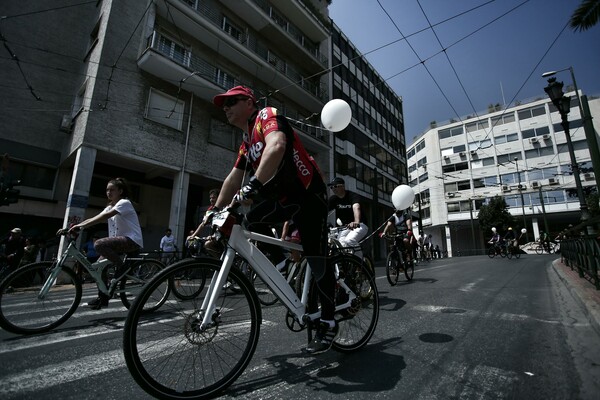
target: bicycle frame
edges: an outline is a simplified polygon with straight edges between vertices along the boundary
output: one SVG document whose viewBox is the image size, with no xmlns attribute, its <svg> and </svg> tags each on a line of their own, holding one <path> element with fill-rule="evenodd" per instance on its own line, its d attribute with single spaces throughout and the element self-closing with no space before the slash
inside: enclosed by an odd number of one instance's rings
<svg viewBox="0 0 600 400">
<path fill-rule="evenodd" d="M 203 302 L 201 309 L 206 311 L 203 317 L 201 327 L 206 328 L 213 324 L 212 317 L 217 305 L 217 298 L 226 283 L 227 277 L 237 253 L 248 262 L 255 272 L 295 317 L 297 321 L 303 325 L 320 317 L 320 311 L 309 315 L 306 314 L 306 307 L 308 300 L 309 283 L 312 278 L 310 266 L 308 262 L 304 278 L 303 291 L 300 299 L 288 283 L 286 279 L 275 267 L 271 262 L 251 241 L 255 241 L 272 244 L 285 248 L 302 251 L 302 245 L 244 230 L 240 224 L 234 224 L 228 242 L 228 246 L 221 259 L 222 265 L 218 273 L 213 276 L 209 286 L 208 293 Z M 336 306 L 336 311 L 347 308 L 356 297 L 356 296 L 343 281 L 337 281 L 349 296 L 348 302 Z"/>
</svg>

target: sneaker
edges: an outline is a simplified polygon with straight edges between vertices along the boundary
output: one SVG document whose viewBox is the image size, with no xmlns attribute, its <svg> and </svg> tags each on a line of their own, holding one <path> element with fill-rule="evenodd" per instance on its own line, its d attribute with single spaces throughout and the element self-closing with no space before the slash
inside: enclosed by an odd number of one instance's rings
<svg viewBox="0 0 600 400">
<path fill-rule="evenodd" d="M 108 299 L 100 298 L 102 297 L 97 297 L 97 298 L 89 302 L 88 301 L 88 305 L 91 309 L 95 310 L 98 310 L 104 307 L 108 306 Z"/>
<path fill-rule="evenodd" d="M 330 327 L 328 323 L 324 322 L 319 322 L 316 332 L 315 336 L 311 342 L 307 346 L 305 350 L 308 354 L 319 354 L 328 351 L 331 347 L 338 333 L 339 329 L 338 325 L 339 324 L 335 323 L 334 327 Z"/>
</svg>

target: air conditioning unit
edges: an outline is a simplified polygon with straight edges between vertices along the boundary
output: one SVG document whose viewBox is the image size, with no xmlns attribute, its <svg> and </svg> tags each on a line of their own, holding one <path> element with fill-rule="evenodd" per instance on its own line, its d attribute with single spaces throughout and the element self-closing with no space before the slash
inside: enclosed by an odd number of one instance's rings
<svg viewBox="0 0 600 400">
<path fill-rule="evenodd" d="M 505 192 L 510 192 L 512 190 L 510 186 L 506 185 L 503 185 L 502 187 L 502 191 Z"/>
<path fill-rule="evenodd" d="M 584 176 L 584 180 L 587 181 L 591 181 L 595 179 L 594 174 L 592 173 L 585 173 Z"/>
<path fill-rule="evenodd" d="M 464 152 L 460 152 L 459 155 L 461 157 L 465 157 L 466 155 L 466 153 Z"/>
<path fill-rule="evenodd" d="M 60 130 L 64 132 L 69 133 L 71 132 L 72 124 L 72 119 L 71 115 L 67 114 L 64 114 L 61 120 L 60 126 Z"/>
<path fill-rule="evenodd" d="M 477 151 L 475 150 L 471 150 L 470 153 L 472 156 L 477 156 Z"/>
<path fill-rule="evenodd" d="M 449 159 L 451 157 L 448 155 L 444 155 L 445 160 L 446 159 Z"/>
<path fill-rule="evenodd" d="M 534 188 L 539 188 L 541 186 L 539 182 L 537 181 L 532 181 L 531 183 L 531 187 Z"/>
<path fill-rule="evenodd" d="M 455 193 L 447 193 L 447 197 L 452 198 L 455 196 Z"/>
<path fill-rule="evenodd" d="M 516 186 L 516 189 L 521 190 L 525 190 L 527 188 L 525 184 L 520 184 Z"/>
<path fill-rule="evenodd" d="M 550 134 L 545 134 L 542 136 L 543 140 L 550 140 L 551 137 Z"/>
<path fill-rule="evenodd" d="M 533 137 L 529 139 L 529 142 L 532 143 L 536 143 L 538 142 L 538 138 L 537 137 Z"/>
<path fill-rule="evenodd" d="M 548 180 L 548 184 L 551 185 L 555 185 L 559 184 L 559 182 L 557 178 L 549 178 Z"/>
</svg>

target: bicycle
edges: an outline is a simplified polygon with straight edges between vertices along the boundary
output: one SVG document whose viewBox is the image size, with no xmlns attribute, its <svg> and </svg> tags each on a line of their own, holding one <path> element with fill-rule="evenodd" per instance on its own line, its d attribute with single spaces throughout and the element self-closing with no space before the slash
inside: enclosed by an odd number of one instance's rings
<svg viewBox="0 0 600 400">
<path fill-rule="evenodd" d="M 490 242 L 487 243 L 492 245 L 488 248 L 487 256 L 488 254 L 489 258 L 493 258 L 497 255 L 502 256 L 500 257 L 505 258 L 507 255 L 507 251 L 506 246 L 507 245 Z"/>
<path fill-rule="evenodd" d="M 353 255 L 359 260 L 361 260 L 365 267 L 370 271 L 373 276 L 375 275 L 374 268 L 374 262 L 369 254 L 367 247 L 367 240 L 371 237 L 368 237 L 359 242 L 358 246 L 352 247 L 344 246 L 339 239 L 339 234 L 344 230 L 349 229 L 345 226 L 338 226 L 329 228 L 328 242 L 329 256 L 342 252 L 346 254 Z M 361 298 L 368 299 L 373 293 L 370 285 L 366 284 L 362 286 L 365 291 L 361 291 Z M 361 251 L 363 255 L 362 259 L 355 255 L 355 253 Z M 338 225 L 342 223 L 338 218 Z"/>
<path fill-rule="evenodd" d="M 292 332 L 306 331 L 310 341 L 320 316 L 317 287 L 310 271 L 310 265 L 306 265 L 300 297 L 269 260 L 255 245 L 253 241 L 264 242 L 290 249 L 303 250 L 300 245 L 245 230 L 241 225 L 242 216 L 231 209 L 214 213 L 212 223 L 215 239 L 222 243 L 225 250 L 220 260 L 205 258 L 183 260 L 163 270 L 145 286 L 132 306 L 125 322 L 123 347 L 126 364 L 135 381 L 149 394 L 164 399 L 203 399 L 215 397 L 235 381 L 249 364 L 257 345 L 262 317 L 260 302 L 252 284 L 239 269 L 232 268 L 236 255 L 246 261 L 287 309 L 286 324 Z M 335 350 L 347 353 L 356 351 L 366 345 L 375 331 L 379 314 L 379 299 L 374 277 L 355 256 L 342 253 L 328 258 L 328 262 L 335 271 L 338 288 L 336 292 L 336 321 L 339 326 L 339 333 L 332 346 Z M 162 290 L 170 278 L 189 268 L 206 273 L 207 283 L 200 295 L 187 301 L 165 302 L 161 308 L 152 314 L 142 312 L 147 301 L 154 297 L 163 295 Z M 363 273 L 368 275 L 374 294 L 369 300 L 362 300 L 358 292 Z M 239 294 L 223 288 L 227 281 L 239 287 Z"/>
<path fill-rule="evenodd" d="M 0 283 L 0 326 L 10 332 L 18 334 L 33 334 L 49 331 L 65 322 L 75 311 L 80 303 L 82 295 L 82 272 L 76 273 L 73 269 L 74 263 L 82 266 L 96 283 L 100 291 L 111 297 L 118 293 L 124 306 L 129 308 L 143 285 L 165 266 L 158 260 L 145 258 L 148 254 L 125 254 L 123 265 L 127 272 L 119 281 L 113 280 L 108 286 L 106 283 L 114 273 L 114 267 L 106 258 L 91 264 L 82 252 L 75 247 L 75 237 L 69 235 L 69 244 L 60 257 L 52 261 L 37 262 L 23 266 L 12 272 Z M 167 299 L 169 292 L 168 284 L 162 296 L 154 299 L 145 305 L 144 311 L 151 311 L 160 307 Z M 12 311 L 17 304 L 27 305 L 27 312 Z"/>
<path fill-rule="evenodd" d="M 553 254 L 555 253 L 558 247 L 558 244 L 550 242 L 546 242 L 546 243 L 537 241 L 539 242 L 536 242 L 535 250 L 536 254 L 540 255 L 544 253 Z"/>
<path fill-rule="evenodd" d="M 513 256 L 518 259 L 519 259 L 521 255 L 520 248 L 518 245 L 518 241 L 516 240 L 511 240 L 508 244 L 506 248 L 507 259 L 508 257 L 510 260 Z"/>
<path fill-rule="evenodd" d="M 402 234 L 395 233 L 393 234 L 385 234 L 383 237 L 391 242 L 390 250 L 387 256 L 386 263 L 386 273 L 387 279 L 391 286 L 395 286 L 398 281 L 400 273 L 403 271 L 407 281 L 413 280 L 414 272 L 414 261 L 408 261 L 409 259 L 408 249 L 406 249 L 403 243 L 399 246 L 396 241 L 396 237 L 402 240 L 406 237 Z"/>
</svg>

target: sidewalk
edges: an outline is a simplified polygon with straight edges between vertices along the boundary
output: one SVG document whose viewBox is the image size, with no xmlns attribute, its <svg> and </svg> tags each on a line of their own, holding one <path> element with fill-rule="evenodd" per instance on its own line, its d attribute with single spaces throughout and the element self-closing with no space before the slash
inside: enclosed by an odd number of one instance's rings
<svg viewBox="0 0 600 400">
<path fill-rule="evenodd" d="M 560 259 L 556 259 L 552 264 L 553 269 L 577 302 L 582 306 L 587 317 L 593 328 L 600 334 L 600 290 L 596 290 L 593 284 L 587 280 L 578 276 L 577 270 L 571 270 L 571 268 L 562 263 Z"/>
</svg>

